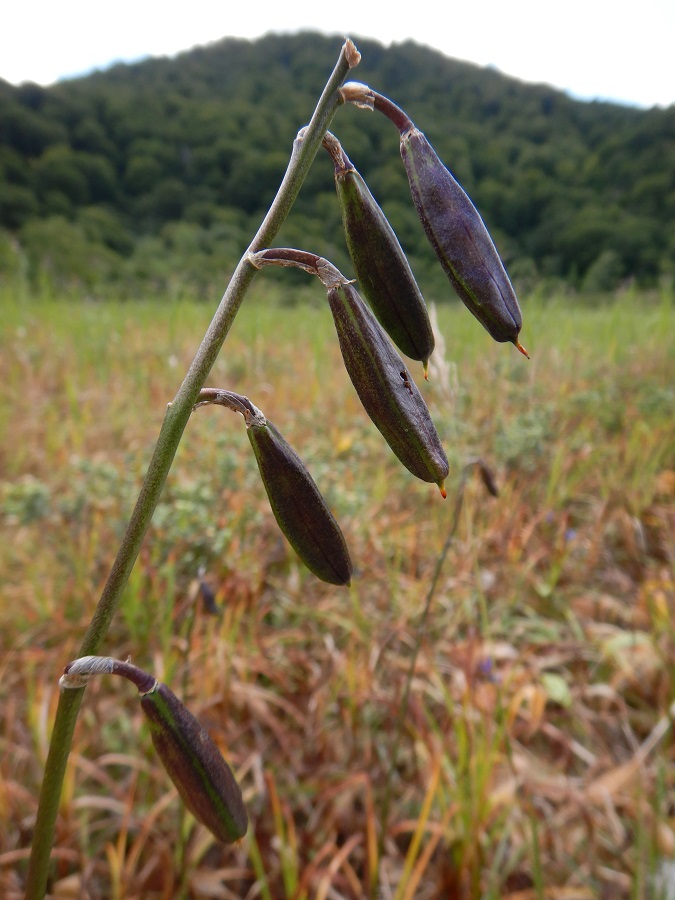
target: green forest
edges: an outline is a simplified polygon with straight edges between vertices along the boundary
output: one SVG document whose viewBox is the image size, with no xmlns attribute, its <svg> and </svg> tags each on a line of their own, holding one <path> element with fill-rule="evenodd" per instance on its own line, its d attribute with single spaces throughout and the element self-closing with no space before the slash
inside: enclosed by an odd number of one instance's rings
<svg viewBox="0 0 675 900">
<path fill-rule="evenodd" d="M 94 296 L 132 297 L 158 291 L 199 296 L 221 289 L 258 226 L 283 176 L 295 135 L 311 114 L 316 96 L 336 60 L 342 40 L 306 33 L 294 36 L 268 36 L 255 42 L 228 39 L 169 58 L 151 59 L 43 87 L 28 82 L 16 87 L 0 80 L 0 279 L 14 284 L 20 278 L 30 290 L 83 290 Z M 404 107 L 473 199 L 492 234 L 517 288 L 531 290 L 551 283 L 578 291 L 612 291 L 626 283 L 648 288 L 672 282 L 675 254 L 675 108 L 642 110 L 601 102 L 579 102 L 548 86 L 525 84 L 494 71 L 451 59 L 410 42 L 389 48 L 355 39 L 365 58 L 353 75 Z M 384 118 L 346 105 L 335 118 L 333 129 L 390 219 L 424 291 L 439 300 L 453 296 L 419 226 L 399 154 L 397 131 Z M 278 242 L 321 253 L 349 272 L 329 157 L 319 156 Z"/>
</svg>

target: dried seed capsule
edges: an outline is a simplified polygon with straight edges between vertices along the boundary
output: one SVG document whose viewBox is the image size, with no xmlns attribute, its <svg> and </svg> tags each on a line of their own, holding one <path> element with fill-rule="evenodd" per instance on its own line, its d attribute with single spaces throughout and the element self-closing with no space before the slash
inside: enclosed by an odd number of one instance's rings
<svg viewBox="0 0 675 900">
<path fill-rule="evenodd" d="M 427 362 L 434 348 L 434 337 L 426 306 L 407 259 L 391 226 L 361 176 L 353 166 L 337 139 L 329 132 L 324 139 L 324 145 L 334 161 L 336 189 L 341 208 L 346 241 L 356 275 L 365 296 L 377 318 L 399 349 L 409 357 L 423 362 L 426 378 Z"/>
<path fill-rule="evenodd" d="M 366 411 L 400 461 L 415 475 L 425 481 L 438 484 L 442 497 L 446 496 L 444 482 L 449 470 L 448 461 L 425 402 L 399 355 L 384 330 L 351 283 L 326 259 L 311 253 L 291 248 L 273 248 L 250 253 L 248 257 L 250 263 L 257 268 L 268 266 L 295 266 L 319 277 L 326 288 L 345 366 Z"/>
<path fill-rule="evenodd" d="M 248 818 L 240 789 L 229 767 L 207 731 L 168 687 L 143 670 L 127 662 L 108 657 L 87 656 L 79 658 L 66 666 L 60 684 L 62 689 L 83 687 L 92 675 L 111 674 L 122 676 L 133 683 L 139 691 L 141 706 L 149 722 L 152 742 L 163 764 L 187 807 L 198 821 L 207 827 L 217 839 L 225 843 L 231 843 L 243 837 L 247 830 Z"/>
<path fill-rule="evenodd" d="M 204 825 L 222 842 L 231 843 L 243 837 L 247 830 L 248 818 L 241 792 L 230 769 L 213 740 L 205 729 L 164 683 L 156 682 L 153 688 L 141 696 L 141 705 L 149 722 L 152 742 L 185 804 L 199 822 Z"/>
<path fill-rule="evenodd" d="M 357 82 L 348 82 L 340 90 L 343 100 L 365 108 L 378 110 L 387 116 L 399 129 L 401 154 L 404 161 L 415 206 L 427 236 L 443 268 L 461 299 L 494 339 L 500 342 L 511 341 L 527 357 L 527 352 L 518 341 L 522 318 L 516 295 L 485 225 L 470 199 L 438 157 L 423 133 L 418 130 L 404 111 L 386 97 Z"/>
<path fill-rule="evenodd" d="M 497 342 L 510 341 L 519 346 L 518 337 L 522 324 L 522 317 L 515 293 L 487 229 L 470 199 L 440 160 L 424 135 L 413 127 L 401 136 L 401 154 L 405 164 L 414 203 L 425 232 L 454 288 L 467 307 Z"/>
<path fill-rule="evenodd" d="M 449 471 L 448 461 L 425 402 L 416 385 L 391 342 L 352 284 L 342 283 L 329 288 L 328 297 L 346 369 L 366 411 L 400 461 L 416 476 L 425 481 L 437 484 L 445 497 L 444 481 Z"/>
<path fill-rule="evenodd" d="M 305 564 L 317 577 L 331 584 L 346 585 L 351 581 L 352 565 L 345 539 L 339 526 L 304 463 L 269 420 L 263 424 L 249 423 L 247 433 L 255 455 L 272 510 L 281 529 L 291 545 Z"/>
<path fill-rule="evenodd" d="M 263 483 L 273 512 L 279 526 L 293 548 L 305 564 L 317 577 L 331 584 L 349 585 L 352 573 L 352 564 L 344 537 L 339 526 L 304 463 L 275 427 L 249 399 L 233 392 L 204 387 L 200 392 L 197 405 L 215 404 L 224 406 L 242 414 L 246 423 L 248 437 L 254 451 Z"/>
<path fill-rule="evenodd" d="M 486 489 L 491 496 L 495 497 L 499 497 L 499 491 L 494 473 L 490 467 L 480 458 L 477 462 L 481 479 Z"/>
</svg>

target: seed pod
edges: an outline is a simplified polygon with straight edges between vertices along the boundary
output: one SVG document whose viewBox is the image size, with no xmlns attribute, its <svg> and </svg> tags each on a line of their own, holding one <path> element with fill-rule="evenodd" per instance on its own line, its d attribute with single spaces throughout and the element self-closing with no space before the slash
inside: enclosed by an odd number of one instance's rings
<svg viewBox="0 0 675 900">
<path fill-rule="evenodd" d="M 246 423 L 248 437 L 254 451 L 263 483 L 273 512 L 280 528 L 302 561 L 317 577 L 331 584 L 348 585 L 351 579 L 352 565 L 345 539 L 339 526 L 304 463 L 275 427 L 249 399 L 233 392 L 205 387 L 200 392 L 197 405 L 215 404 L 224 406 L 242 414 Z"/>
<path fill-rule="evenodd" d="M 426 378 L 427 362 L 434 348 L 434 337 L 424 300 L 395 233 L 361 176 L 353 166 L 337 139 L 329 132 L 324 139 L 324 146 L 331 155 L 335 168 L 335 183 L 341 209 L 346 241 L 356 275 L 365 296 L 377 318 L 399 349 L 409 357 L 423 362 Z"/>
<path fill-rule="evenodd" d="M 517 344 L 522 318 L 515 294 L 496 249 L 480 216 L 469 198 L 440 160 L 424 135 L 414 128 L 401 137 L 401 154 L 405 164 L 415 206 L 427 236 L 453 286 L 467 307 L 497 341 L 510 341 Z"/>
<path fill-rule="evenodd" d="M 338 524 L 303 462 L 270 421 L 266 420 L 263 425 L 252 421 L 247 428 L 247 433 L 255 455 L 272 510 L 281 529 L 291 545 L 305 564 L 317 577 L 331 584 L 349 585 L 352 573 L 352 565 L 345 539 Z"/>
<path fill-rule="evenodd" d="M 400 461 L 419 479 L 439 485 L 442 496 L 446 497 L 444 482 L 449 470 L 449 464 L 425 402 L 399 355 L 382 327 L 353 286 L 329 261 L 312 253 L 291 248 L 272 248 L 250 253 L 247 260 L 258 269 L 270 265 L 298 267 L 320 278 L 326 288 L 345 366 L 366 411 Z"/>
<path fill-rule="evenodd" d="M 522 316 L 515 293 L 499 256 L 485 225 L 470 199 L 440 160 L 424 135 L 412 126 L 401 138 L 400 150 L 407 172 L 414 203 L 425 232 L 455 290 L 467 307 L 497 342 L 513 342 L 521 350 L 518 337 L 522 324 Z"/>
<path fill-rule="evenodd" d="M 213 740 L 205 729 L 165 684 L 156 682 L 154 688 L 141 696 L 141 705 L 149 722 L 152 742 L 185 804 L 197 820 L 207 827 L 217 839 L 225 843 L 231 843 L 243 837 L 247 830 L 248 818 L 241 792 L 230 769 Z"/>
<path fill-rule="evenodd" d="M 516 296 L 493 242 L 480 216 L 469 198 L 440 160 L 422 132 L 417 129 L 404 111 L 386 97 L 357 82 L 348 82 L 339 90 L 343 100 L 368 109 L 375 109 L 387 116 L 399 129 L 401 154 L 405 164 L 414 203 L 427 236 L 447 275 L 461 299 L 494 339 L 500 342 L 511 341 L 527 357 L 527 351 L 519 344 L 518 337 L 522 324 L 522 317 Z"/>
<path fill-rule="evenodd" d="M 499 496 L 499 490 L 495 476 L 492 470 L 481 458 L 477 462 L 481 479 L 488 493 L 495 498 Z"/>
<path fill-rule="evenodd" d="M 352 284 L 344 282 L 329 288 L 328 297 L 346 369 L 366 411 L 400 461 L 416 476 L 425 481 L 437 484 L 445 498 L 444 480 L 449 472 L 448 461 L 425 402 L 399 355 L 379 323 L 365 304 Z"/>
<path fill-rule="evenodd" d="M 207 827 L 217 839 L 225 843 L 231 843 L 243 837 L 247 830 L 248 818 L 240 789 L 229 767 L 207 731 L 169 688 L 151 675 L 128 662 L 108 657 L 86 656 L 73 661 L 66 666 L 60 682 L 61 689 L 82 688 L 92 675 L 111 674 L 122 676 L 133 683 L 139 691 L 141 706 L 149 722 L 152 742 L 163 764 L 187 807 L 198 821 Z"/>
</svg>

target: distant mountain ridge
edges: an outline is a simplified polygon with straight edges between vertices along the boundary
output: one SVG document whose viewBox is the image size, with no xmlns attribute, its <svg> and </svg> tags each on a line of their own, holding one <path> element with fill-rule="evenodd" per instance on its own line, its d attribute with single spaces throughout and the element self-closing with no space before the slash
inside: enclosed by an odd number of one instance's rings
<svg viewBox="0 0 675 900">
<path fill-rule="evenodd" d="M 45 88 L 30 84 L 15 87 L 0 81 L 0 225 L 5 236 L 0 268 L 18 264 L 7 247 L 20 248 L 32 275 L 94 283 L 148 278 L 160 282 L 171 273 L 209 283 L 240 256 L 280 182 L 297 129 L 307 122 L 343 40 L 304 32 L 294 36 L 270 35 L 253 42 L 230 38 L 171 57 L 121 65 Z M 352 74 L 403 106 L 472 197 L 491 230 L 514 278 L 528 284 L 551 278 L 594 289 L 610 289 L 628 277 L 649 286 L 672 274 L 675 255 L 675 107 L 645 111 L 610 103 L 576 101 L 549 86 L 526 84 L 495 71 L 452 59 L 409 41 L 389 48 L 355 37 L 363 62 Z M 441 284 L 411 204 L 399 154 L 396 130 L 380 117 L 350 107 L 339 110 L 332 127 L 393 223 L 421 281 L 435 290 Z M 344 266 L 346 259 L 329 160 L 318 157 L 284 232 L 284 240 L 301 244 L 311 234 L 312 247 Z"/>
</svg>

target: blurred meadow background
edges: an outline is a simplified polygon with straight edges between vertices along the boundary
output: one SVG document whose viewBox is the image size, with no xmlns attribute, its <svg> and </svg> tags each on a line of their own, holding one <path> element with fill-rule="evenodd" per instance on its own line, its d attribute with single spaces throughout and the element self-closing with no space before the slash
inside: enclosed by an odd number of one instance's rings
<svg viewBox="0 0 675 900">
<path fill-rule="evenodd" d="M 259 275 L 208 382 L 246 394 L 274 422 L 303 457 L 345 531 L 357 572 L 348 590 L 322 584 L 303 568 L 275 525 L 240 418 L 215 407 L 194 412 L 104 652 L 136 663 L 169 683 L 209 728 L 240 780 L 251 817 L 249 833 L 237 846 L 223 847 L 189 817 L 154 754 L 135 694 L 116 679 L 94 679 L 85 693 L 59 814 L 51 897 L 474 898 L 671 898 L 675 855 L 675 752 L 669 712 L 675 698 L 675 348 L 672 293 L 630 291 L 589 299 L 531 293 L 522 297 L 529 362 L 510 345 L 496 345 L 458 302 L 437 307 L 441 340 L 425 385 L 419 364 L 409 364 L 427 399 L 451 461 L 447 500 L 403 469 L 365 415 L 342 366 L 330 315 L 320 287 L 286 289 Z M 209 305 L 186 298 L 99 302 L 6 289 L 0 301 L 0 587 L 0 895 L 19 898 L 61 670 L 76 653 L 127 521 L 162 418 L 211 316 Z M 494 473 L 500 496 L 490 497 L 477 473 L 468 470 L 459 521 L 420 635 L 420 618 L 453 517 L 464 465 L 479 455 Z M 418 637 L 421 643 L 405 715 L 398 726 L 408 669 Z"/>
<path fill-rule="evenodd" d="M 601 102 L 581 103 L 546 85 L 530 85 L 408 42 L 387 49 L 364 39 L 358 77 L 406 108 L 484 215 L 521 299 L 529 362 L 510 345 L 497 345 L 455 298 L 418 224 L 391 122 L 351 107 L 339 110 L 332 126 L 398 233 L 428 303 L 434 304 L 439 334 L 427 384 L 418 363 L 409 367 L 430 407 L 450 460 L 447 499 L 403 469 L 365 414 L 345 373 L 323 289 L 291 271 L 258 274 L 207 384 L 246 394 L 301 454 L 343 528 L 357 570 L 348 590 L 322 584 L 301 565 L 276 527 L 240 417 L 215 407 L 195 410 L 102 653 L 134 662 L 168 683 L 207 727 L 237 774 L 250 814 L 250 831 L 237 846 L 221 846 L 187 813 L 154 753 L 135 693 L 119 679 L 94 679 L 84 695 L 58 817 L 49 896 L 90 900 L 206 898 L 434 900 L 675 900 L 675 309 L 675 108 L 642 110 Z M 308 33 L 220 43 L 51 85 L 0 83 L 0 898 L 21 898 L 62 667 L 77 654 L 129 517 L 166 409 L 180 385 L 231 273 L 277 191 L 298 128 L 307 123 L 343 40 Z M 319 252 L 350 273 L 330 161 L 320 154 L 276 243 Z M 500 494 L 491 497 L 474 462 L 479 458 L 493 474 Z"/>
</svg>

